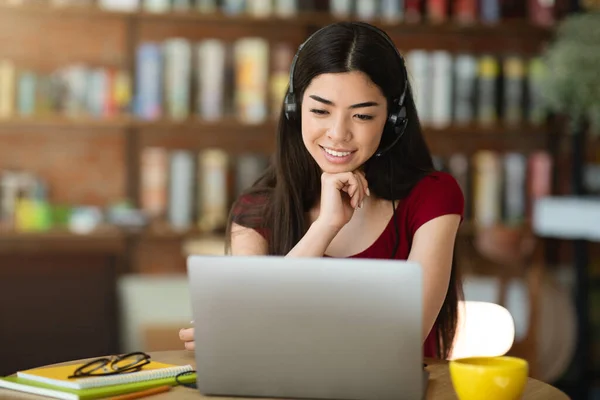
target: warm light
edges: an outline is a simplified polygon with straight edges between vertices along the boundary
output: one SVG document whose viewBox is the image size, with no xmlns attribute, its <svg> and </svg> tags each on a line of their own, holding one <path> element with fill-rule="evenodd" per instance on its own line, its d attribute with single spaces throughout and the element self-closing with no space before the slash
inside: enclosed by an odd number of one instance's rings
<svg viewBox="0 0 600 400">
<path fill-rule="evenodd" d="M 507 309 L 497 304 L 484 302 L 471 301 L 459 302 L 458 324 L 454 347 L 448 359 L 453 359 L 478 356 L 494 357 L 506 354 L 513 345 L 515 334 L 514 320 Z"/>
</svg>

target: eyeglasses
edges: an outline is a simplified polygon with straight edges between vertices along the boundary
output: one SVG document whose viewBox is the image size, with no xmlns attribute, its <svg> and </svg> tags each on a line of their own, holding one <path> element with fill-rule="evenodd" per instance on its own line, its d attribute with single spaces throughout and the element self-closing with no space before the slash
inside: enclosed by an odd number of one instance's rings
<svg viewBox="0 0 600 400">
<path fill-rule="evenodd" d="M 72 375 L 68 377 L 69 379 L 86 377 L 115 375 L 117 374 L 135 372 L 139 371 L 145 365 L 150 364 L 150 355 L 142 352 L 134 352 L 116 356 L 104 357 L 93 360 L 77 368 Z"/>
</svg>

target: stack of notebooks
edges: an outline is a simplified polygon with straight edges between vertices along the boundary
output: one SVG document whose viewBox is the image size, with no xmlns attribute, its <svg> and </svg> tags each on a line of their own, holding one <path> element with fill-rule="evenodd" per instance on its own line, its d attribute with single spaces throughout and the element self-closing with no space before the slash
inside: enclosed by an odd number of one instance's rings
<svg viewBox="0 0 600 400">
<path fill-rule="evenodd" d="M 46 367 L 27 370 L 18 372 L 16 376 L 0 378 L 0 388 L 4 388 L 19 391 L 55 398 L 73 400 L 97 399 L 131 393 L 167 385 L 173 386 L 178 384 L 175 378 L 178 374 L 194 370 L 191 365 L 182 366 L 167 364 L 152 361 L 137 372 L 119 374 L 115 375 L 72 379 L 66 378 L 82 364 L 74 365 Z M 196 378 L 195 373 L 190 373 L 179 377 L 179 381 L 185 383 L 194 383 Z"/>
</svg>

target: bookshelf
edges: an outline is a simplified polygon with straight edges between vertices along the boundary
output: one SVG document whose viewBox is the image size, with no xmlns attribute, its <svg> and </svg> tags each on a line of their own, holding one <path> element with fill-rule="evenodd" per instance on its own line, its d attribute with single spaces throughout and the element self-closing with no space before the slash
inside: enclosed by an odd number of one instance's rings
<svg viewBox="0 0 600 400">
<path fill-rule="evenodd" d="M 15 60 L 18 66 L 48 70 L 59 67 L 69 61 L 124 69 L 134 75 L 137 49 L 140 43 L 179 37 L 194 41 L 212 37 L 228 41 L 250 36 L 263 37 L 270 43 L 287 42 L 294 48 L 315 30 L 338 19 L 324 11 L 302 11 L 293 17 L 255 17 L 247 15 L 230 16 L 219 12 L 204 14 L 195 11 L 158 13 L 107 11 L 94 6 L 75 6 L 53 7 L 39 2 L 31 4 L 16 6 L 0 4 L 0 33 L 0 47 L 6 50 L 0 56 Z M 36 132 L 44 135 L 44 141 L 71 131 L 74 140 L 85 141 L 105 134 L 111 142 L 98 144 L 100 151 L 108 152 L 115 146 L 121 162 L 101 165 L 120 187 L 98 190 L 93 199 L 99 206 L 118 199 L 115 192 L 140 204 L 140 155 L 145 148 L 158 146 L 168 150 L 183 149 L 194 151 L 214 147 L 221 148 L 234 155 L 246 152 L 270 154 L 274 148 L 276 122 L 271 118 L 257 124 L 246 124 L 230 116 L 214 122 L 204 121 L 195 116 L 178 122 L 165 118 L 147 121 L 125 113 L 109 118 L 45 116 L 0 118 L 0 139 L 10 140 L 24 132 L 34 140 Z M 476 23 L 461 25 L 451 22 L 391 23 L 375 19 L 371 22 L 386 30 L 403 51 L 418 49 L 429 51 L 446 50 L 452 53 L 469 52 L 474 54 L 491 53 L 501 56 L 507 54 L 536 55 L 553 35 L 553 29 L 534 25 L 524 19 L 513 18 L 494 24 Z M 503 152 L 514 150 L 525 152 L 548 149 L 559 137 L 556 130 L 543 125 L 523 124 L 511 127 L 495 124 L 485 127 L 475 124 L 454 125 L 441 129 L 425 128 L 424 133 L 433 153 L 444 157 L 458 151 L 469 155 L 483 148 Z M 155 232 L 131 236 L 139 241 L 158 238 Z M 81 165 L 81 175 L 95 167 Z M 16 38 L 24 40 L 18 46 L 14 45 Z M 17 167 L 28 168 L 27 160 Z M 43 30 L 48 35 L 32 35 Z M 168 235 L 172 239 L 178 235 Z"/>
</svg>

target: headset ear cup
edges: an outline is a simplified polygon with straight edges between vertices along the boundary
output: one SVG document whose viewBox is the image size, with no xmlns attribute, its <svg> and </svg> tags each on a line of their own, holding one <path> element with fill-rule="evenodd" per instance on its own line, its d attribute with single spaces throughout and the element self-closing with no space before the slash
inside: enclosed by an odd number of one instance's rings
<svg viewBox="0 0 600 400">
<path fill-rule="evenodd" d="M 398 113 L 398 117 L 401 119 L 406 119 L 407 115 L 406 107 L 404 106 L 402 106 L 399 111 Z"/>
<path fill-rule="evenodd" d="M 401 136 L 404 132 L 406 128 L 408 121 L 406 115 L 406 107 L 402 106 L 398 112 L 396 116 L 395 124 L 394 127 L 394 131 L 397 135 Z"/>
<path fill-rule="evenodd" d="M 285 115 L 288 120 L 294 119 L 296 116 L 297 107 L 294 93 L 292 92 L 288 92 L 285 97 L 284 101 L 284 105 Z"/>
<path fill-rule="evenodd" d="M 406 129 L 408 122 L 409 121 L 405 118 L 400 118 L 396 126 L 394 127 L 394 131 L 396 135 L 399 138 L 403 135 Z"/>
</svg>

